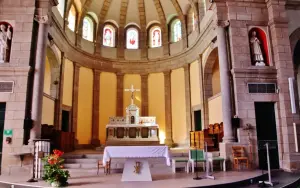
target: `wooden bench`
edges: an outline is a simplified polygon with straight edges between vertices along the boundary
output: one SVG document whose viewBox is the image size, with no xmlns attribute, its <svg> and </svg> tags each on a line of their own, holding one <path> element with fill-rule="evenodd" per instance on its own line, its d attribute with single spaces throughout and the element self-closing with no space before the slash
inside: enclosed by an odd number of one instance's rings
<svg viewBox="0 0 300 188">
<path fill-rule="evenodd" d="M 187 169 L 188 157 L 175 157 L 177 158 L 172 158 L 172 172 L 175 173 L 176 173 L 176 163 L 185 163 L 185 171 L 187 171 L 186 167 Z"/>
</svg>

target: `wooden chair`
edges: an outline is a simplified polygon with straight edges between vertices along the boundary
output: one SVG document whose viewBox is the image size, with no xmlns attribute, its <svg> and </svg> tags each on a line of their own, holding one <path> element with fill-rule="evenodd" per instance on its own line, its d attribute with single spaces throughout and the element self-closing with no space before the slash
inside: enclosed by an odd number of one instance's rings
<svg viewBox="0 0 300 188">
<path fill-rule="evenodd" d="M 99 169 L 102 168 L 104 169 L 104 173 L 107 175 L 108 174 L 110 174 L 111 164 L 111 160 L 107 161 L 106 160 L 106 164 L 104 166 L 102 160 L 100 160 L 98 161 L 98 165 L 97 176 L 99 173 Z"/>
<path fill-rule="evenodd" d="M 244 147 L 242 146 L 232 146 L 233 161 L 233 165 L 234 169 L 236 169 L 240 170 L 240 165 L 244 163 L 245 163 L 248 170 L 249 166 L 249 162 L 248 157 L 245 156 Z"/>
</svg>

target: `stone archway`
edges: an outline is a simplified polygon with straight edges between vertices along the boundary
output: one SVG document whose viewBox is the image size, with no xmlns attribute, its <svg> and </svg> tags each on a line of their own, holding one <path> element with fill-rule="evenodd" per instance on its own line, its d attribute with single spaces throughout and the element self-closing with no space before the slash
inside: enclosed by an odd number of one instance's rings
<svg viewBox="0 0 300 188">
<path fill-rule="evenodd" d="M 216 47 L 214 48 L 212 48 L 208 53 L 209 55 L 203 60 L 204 64 L 203 71 L 203 92 L 202 90 L 204 97 L 203 101 L 204 115 L 204 127 L 207 128 L 209 124 L 209 112 L 208 99 L 213 96 L 213 85 L 212 81 L 213 73 L 213 69 L 216 62 L 217 64 L 218 58 L 218 48 Z"/>
<path fill-rule="evenodd" d="M 46 55 L 50 65 L 51 77 L 50 94 L 51 97 L 56 98 L 58 97 L 58 86 L 60 78 L 60 65 L 59 60 L 57 56 L 53 50 L 48 46 L 47 49 L 47 55 Z"/>
</svg>

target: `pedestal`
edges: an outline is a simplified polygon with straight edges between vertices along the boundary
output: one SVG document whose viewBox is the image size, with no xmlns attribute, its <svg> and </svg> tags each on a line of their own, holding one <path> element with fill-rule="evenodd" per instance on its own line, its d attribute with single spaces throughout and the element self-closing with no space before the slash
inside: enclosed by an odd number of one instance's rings
<svg viewBox="0 0 300 188">
<path fill-rule="evenodd" d="M 152 179 L 149 166 L 147 159 L 135 158 L 137 159 L 131 158 L 126 160 L 123 171 L 122 180 L 120 181 L 152 181 Z M 139 173 L 135 173 L 135 170 L 136 162 L 140 162 L 140 171 Z"/>
</svg>

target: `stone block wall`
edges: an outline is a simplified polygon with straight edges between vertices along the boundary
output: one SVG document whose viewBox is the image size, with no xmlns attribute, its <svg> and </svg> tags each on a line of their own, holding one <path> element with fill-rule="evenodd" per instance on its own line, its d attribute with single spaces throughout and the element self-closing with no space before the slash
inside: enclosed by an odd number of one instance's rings
<svg viewBox="0 0 300 188">
<path fill-rule="evenodd" d="M 0 64 L 0 81 L 13 81 L 14 83 L 13 93 L 0 93 L 0 101 L 6 103 L 5 124 L 3 129 L 13 129 L 12 144 L 6 144 L 4 139 L 3 144 L 2 157 L 1 173 L 7 173 L 12 166 L 20 166 L 20 158 L 9 153 L 30 152 L 29 148 L 23 147 L 23 140 L 24 132 L 23 128 L 25 113 L 26 96 L 30 57 L 31 51 L 32 35 L 35 4 L 35 0 L 2 0 L 0 3 L 0 21 L 4 21 L 10 23 L 13 28 L 13 35 L 11 49 L 10 62 Z"/>
</svg>

